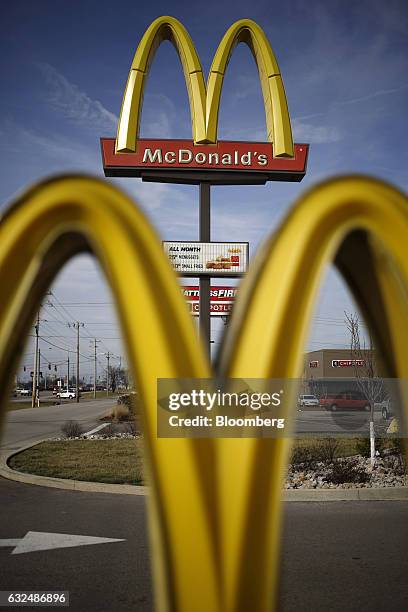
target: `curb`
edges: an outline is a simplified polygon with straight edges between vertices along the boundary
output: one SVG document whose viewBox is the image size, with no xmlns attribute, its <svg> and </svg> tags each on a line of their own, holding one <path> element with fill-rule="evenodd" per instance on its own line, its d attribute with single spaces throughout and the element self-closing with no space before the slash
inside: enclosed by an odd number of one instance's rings
<svg viewBox="0 0 408 612">
<path fill-rule="evenodd" d="M 132 495 L 145 496 L 149 494 L 148 486 L 98 483 L 83 481 L 46 477 L 19 472 L 8 466 L 8 459 L 48 439 L 44 439 L 20 448 L 1 452 L 0 457 L 0 476 L 9 480 L 45 487 L 86 492 Z M 325 502 L 348 501 L 408 501 L 408 486 L 402 487 L 331 489 L 285 489 L 282 493 L 282 502 Z"/>
<path fill-rule="evenodd" d="M 0 457 L 0 477 L 10 480 L 44 487 L 87 492 L 134 495 L 144 496 L 148 494 L 148 487 L 137 485 L 128 485 L 101 483 L 46 477 L 20 472 L 12 469 L 8 464 L 10 458 L 49 439 L 43 439 L 20 448 L 1 452 Z"/>
<path fill-rule="evenodd" d="M 403 487 L 365 488 L 335 489 L 288 489 L 283 491 L 282 500 L 286 502 L 324 502 L 347 501 L 408 501 L 408 486 Z"/>
</svg>

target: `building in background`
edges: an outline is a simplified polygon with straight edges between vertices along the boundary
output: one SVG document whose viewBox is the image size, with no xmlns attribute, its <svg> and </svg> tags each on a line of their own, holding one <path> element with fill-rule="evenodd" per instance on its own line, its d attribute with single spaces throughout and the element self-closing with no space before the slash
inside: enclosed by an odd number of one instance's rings
<svg viewBox="0 0 408 612">
<path fill-rule="evenodd" d="M 361 377 L 366 376 L 366 360 L 354 358 L 350 349 L 321 349 L 306 353 L 303 376 L 302 392 L 314 394 L 318 397 L 323 396 L 328 393 L 337 393 L 349 390 L 358 390 L 356 378 L 361 371 Z M 369 350 L 361 351 L 363 357 L 365 355 L 369 356 Z"/>
</svg>

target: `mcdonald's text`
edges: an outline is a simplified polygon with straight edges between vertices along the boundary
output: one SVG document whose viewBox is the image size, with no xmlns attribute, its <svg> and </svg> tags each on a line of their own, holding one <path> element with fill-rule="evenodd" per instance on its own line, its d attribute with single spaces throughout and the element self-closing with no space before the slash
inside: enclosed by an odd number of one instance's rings
<svg viewBox="0 0 408 612">
<path fill-rule="evenodd" d="M 213 181 L 217 181 L 217 172 L 234 171 L 238 173 L 256 173 L 262 175 L 265 180 L 277 180 L 300 181 L 305 174 L 308 150 L 308 145 L 298 143 L 294 147 L 294 157 L 273 157 L 273 144 L 264 142 L 244 142 L 220 141 L 216 144 L 195 145 L 192 140 L 138 140 L 136 152 L 116 152 L 115 138 L 102 138 L 101 143 L 104 172 L 106 176 L 143 176 L 144 171 L 157 170 L 176 172 L 195 171 L 210 172 L 213 176 Z"/>
</svg>

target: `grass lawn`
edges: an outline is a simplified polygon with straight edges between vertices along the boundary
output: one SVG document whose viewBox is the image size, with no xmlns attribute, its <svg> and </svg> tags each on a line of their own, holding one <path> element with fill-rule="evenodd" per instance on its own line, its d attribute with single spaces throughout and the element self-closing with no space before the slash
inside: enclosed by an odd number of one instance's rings
<svg viewBox="0 0 408 612">
<path fill-rule="evenodd" d="M 20 401 L 10 402 L 8 408 L 9 411 L 13 411 L 15 410 L 31 408 L 31 400 L 29 401 Z M 39 408 L 40 407 L 41 408 L 47 406 L 54 405 L 54 404 L 56 400 L 48 400 L 46 401 L 41 401 Z M 37 405 L 35 405 L 34 408 L 37 408 Z"/>
<path fill-rule="evenodd" d="M 127 392 L 119 393 L 117 392 L 113 393 L 110 391 L 108 396 L 106 391 L 97 391 L 96 394 L 96 399 L 117 399 L 119 395 L 121 395 Z M 94 396 L 93 391 L 89 391 L 91 392 L 81 392 L 80 395 L 80 401 L 87 400 L 94 400 Z"/>
<path fill-rule="evenodd" d="M 143 483 L 143 462 L 142 439 L 109 439 L 107 440 L 80 440 L 48 442 L 41 443 L 11 458 L 9 462 L 10 467 L 18 471 L 44 476 L 96 482 L 139 485 Z"/>
<path fill-rule="evenodd" d="M 336 454 L 337 457 L 345 457 L 354 455 L 358 453 L 357 445 L 358 439 L 356 438 L 337 438 L 338 442 L 338 448 Z M 294 441 L 293 448 L 303 448 L 312 450 L 321 443 L 325 444 L 324 443 L 324 438 L 314 438 L 311 437 L 307 438 L 300 438 Z"/>
<path fill-rule="evenodd" d="M 143 485 L 143 458 L 142 439 L 136 439 L 80 440 L 43 442 L 12 457 L 9 463 L 10 467 L 18 471 L 42 476 L 107 483 Z M 336 455 L 342 457 L 357 454 L 357 439 L 349 438 L 339 439 Z M 312 449 L 321 443 L 321 439 L 303 438 L 294 441 L 294 448 Z"/>
</svg>

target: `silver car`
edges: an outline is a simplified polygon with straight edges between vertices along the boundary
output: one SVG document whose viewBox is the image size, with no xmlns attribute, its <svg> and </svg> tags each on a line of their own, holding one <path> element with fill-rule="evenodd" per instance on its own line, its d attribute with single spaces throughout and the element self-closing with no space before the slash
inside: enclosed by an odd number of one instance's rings
<svg viewBox="0 0 408 612">
<path fill-rule="evenodd" d="M 318 407 L 319 406 L 319 402 L 318 398 L 314 395 L 300 395 L 298 401 L 298 405 L 301 406 L 314 406 Z"/>
</svg>

